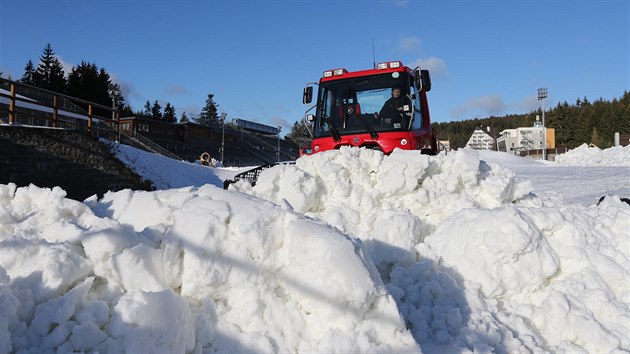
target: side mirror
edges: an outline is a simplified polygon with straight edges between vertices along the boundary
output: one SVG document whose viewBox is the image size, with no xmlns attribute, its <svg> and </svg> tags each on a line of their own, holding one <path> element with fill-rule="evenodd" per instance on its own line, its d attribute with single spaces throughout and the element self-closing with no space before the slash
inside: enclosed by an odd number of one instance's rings
<svg viewBox="0 0 630 354">
<path fill-rule="evenodd" d="M 308 104 L 312 102 L 313 91 L 313 87 L 312 86 L 308 86 L 304 88 L 303 95 L 303 104 Z"/>
<path fill-rule="evenodd" d="M 427 92 L 431 90 L 431 80 L 429 70 L 421 70 L 421 75 L 422 84 L 425 89 Z"/>
<path fill-rule="evenodd" d="M 421 71 L 419 68 L 415 68 L 417 69 L 414 69 L 414 84 L 416 88 L 417 91 L 420 91 L 422 88 Z"/>
<path fill-rule="evenodd" d="M 307 121 L 312 122 L 314 122 L 315 118 L 315 115 L 313 114 L 308 114 L 306 117 Z"/>
</svg>

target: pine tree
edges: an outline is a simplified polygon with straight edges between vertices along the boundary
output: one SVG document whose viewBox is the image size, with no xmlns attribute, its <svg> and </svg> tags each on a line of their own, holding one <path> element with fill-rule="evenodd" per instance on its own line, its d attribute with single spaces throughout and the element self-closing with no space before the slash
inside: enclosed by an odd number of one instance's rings
<svg viewBox="0 0 630 354">
<path fill-rule="evenodd" d="M 630 133 L 630 92 L 624 92 L 624 94 L 619 101 L 619 106 L 616 111 L 616 117 L 618 120 L 617 128 L 618 127 L 617 131 L 622 132 Z"/>
<path fill-rule="evenodd" d="M 121 107 L 121 104 L 124 104 L 124 100 L 120 86 L 117 84 L 113 83 L 109 74 L 104 68 L 100 68 L 98 72 L 97 79 L 97 88 L 98 86 L 96 102 L 106 106 L 112 106 L 112 95 L 113 93 L 116 103 L 116 107 Z"/>
<path fill-rule="evenodd" d="M 22 77 L 19 81 L 26 84 L 33 85 L 33 76 L 35 72 L 35 68 L 33 62 L 29 58 L 29 60 L 25 67 L 23 76 Z"/>
<path fill-rule="evenodd" d="M 89 63 L 82 61 L 80 65 L 74 66 L 68 75 L 66 91 L 68 95 L 79 98 L 111 108 L 113 104 L 112 97 L 113 94 L 116 104 L 115 108 L 120 109 L 126 104 L 119 85 L 111 82 L 109 74 L 102 68 L 99 70 L 95 63 Z M 97 109 L 96 115 L 107 117 L 111 117 L 111 111 Z"/>
<path fill-rule="evenodd" d="M 62 66 L 60 61 L 56 58 L 54 58 L 53 63 L 50 69 L 49 85 L 49 89 L 55 92 L 65 93 L 66 83 L 65 73 Z"/>
<path fill-rule="evenodd" d="M 568 133 L 567 128 L 570 124 L 569 110 L 569 106 L 566 101 L 562 103 L 558 103 L 555 109 L 550 110 L 550 114 L 547 126 L 555 129 L 555 134 L 556 146 L 564 146 L 568 139 Z"/>
<path fill-rule="evenodd" d="M 67 91 L 68 95 L 95 102 L 98 96 L 97 92 L 98 78 L 98 70 L 95 64 L 82 61 L 80 65 L 73 67 L 68 75 L 67 86 Z"/>
<path fill-rule="evenodd" d="M 33 76 L 33 83 L 35 86 L 57 92 L 65 93 L 66 79 L 62 66 L 58 58 L 56 57 L 51 45 L 49 43 L 45 48 L 36 71 Z"/>
<path fill-rule="evenodd" d="M 175 108 L 172 106 L 167 101 L 167 103 L 164 109 L 163 119 L 164 121 L 173 123 L 177 121 L 176 117 Z"/>
<path fill-rule="evenodd" d="M 134 113 L 130 105 L 128 104 L 124 104 L 121 109 L 121 117 L 130 117 L 134 115 Z"/>
<path fill-rule="evenodd" d="M 293 141 L 297 144 L 301 146 L 306 146 L 311 139 L 311 135 L 309 132 L 309 127 L 311 132 L 313 128 L 306 124 L 303 120 L 301 121 L 296 121 L 293 125 L 290 132 L 286 136 L 286 138 Z"/>
<path fill-rule="evenodd" d="M 151 107 L 151 118 L 158 120 L 162 120 L 161 106 L 160 105 L 156 99 Z"/>
<path fill-rule="evenodd" d="M 147 100 L 144 106 L 144 110 L 141 115 L 148 118 L 152 116 L 151 110 L 152 110 L 151 104 L 149 100 Z"/>
<path fill-rule="evenodd" d="M 216 125 L 219 120 L 217 110 L 219 105 L 215 103 L 213 99 L 214 95 L 212 94 L 208 94 L 205 105 L 202 110 L 195 122 L 201 125 L 208 126 Z"/>
<path fill-rule="evenodd" d="M 187 112 L 183 112 L 179 121 L 181 123 L 185 123 L 189 122 L 189 119 L 186 113 Z"/>
<path fill-rule="evenodd" d="M 601 147 L 602 143 L 600 139 L 598 132 L 597 134 L 597 130 L 594 126 L 591 137 L 591 144 L 593 144 L 599 147 Z"/>
</svg>

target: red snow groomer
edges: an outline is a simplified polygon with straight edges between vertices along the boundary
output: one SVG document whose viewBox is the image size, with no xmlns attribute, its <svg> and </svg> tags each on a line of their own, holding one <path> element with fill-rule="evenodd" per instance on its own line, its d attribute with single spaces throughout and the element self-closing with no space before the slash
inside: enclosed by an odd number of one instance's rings
<svg viewBox="0 0 630 354">
<path fill-rule="evenodd" d="M 319 85 L 315 105 L 305 112 L 305 119 L 313 125 L 312 153 L 335 149 L 345 146 L 362 147 L 379 150 L 388 155 L 396 148 L 408 150 L 418 150 L 425 154 L 437 154 L 437 141 L 432 131 L 426 93 L 432 89 L 429 70 L 413 69 L 405 66 L 399 61 L 392 61 L 378 64 L 374 69 L 350 72 L 343 68 L 325 71 L 318 83 L 307 83 L 303 93 L 303 104 L 312 104 L 314 85 Z M 315 108 L 315 113 L 308 114 Z"/>
<path fill-rule="evenodd" d="M 328 150 L 338 149 L 342 146 L 353 146 L 379 150 L 388 155 L 396 148 L 419 151 L 424 154 L 436 155 L 438 151 L 437 142 L 432 130 L 426 94 L 432 88 L 429 70 L 413 69 L 405 66 L 399 61 L 392 61 L 378 64 L 374 69 L 350 72 L 345 69 L 326 70 L 318 83 L 308 83 L 303 92 L 303 104 L 310 104 L 313 100 L 313 85 L 318 85 L 317 102 L 305 112 L 304 119 L 313 124 L 312 132 L 313 137 L 310 149 L 301 149 L 300 157 Z M 224 181 L 224 188 L 241 179 L 246 179 L 254 186 L 261 171 L 276 165 L 272 163 L 238 174 L 231 180 Z M 309 114 L 314 108 L 316 114 Z"/>
</svg>

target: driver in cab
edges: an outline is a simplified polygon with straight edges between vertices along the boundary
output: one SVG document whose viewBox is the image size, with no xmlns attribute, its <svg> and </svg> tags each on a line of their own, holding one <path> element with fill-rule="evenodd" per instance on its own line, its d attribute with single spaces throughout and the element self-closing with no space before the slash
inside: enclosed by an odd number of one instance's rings
<svg viewBox="0 0 630 354">
<path fill-rule="evenodd" d="M 401 95 L 401 89 L 398 87 L 393 87 L 391 93 L 391 97 L 384 104 L 380 111 L 376 117 L 382 119 L 386 123 L 401 123 L 404 113 L 405 99 Z"/>
</svg>

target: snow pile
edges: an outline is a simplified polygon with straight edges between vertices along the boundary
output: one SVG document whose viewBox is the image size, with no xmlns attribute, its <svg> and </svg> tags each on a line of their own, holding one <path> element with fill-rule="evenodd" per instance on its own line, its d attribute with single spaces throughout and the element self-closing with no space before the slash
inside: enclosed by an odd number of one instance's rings
<svg viewBox="0 0 630 354">
<path fill-rule="evenodd" d="M 0 352 L 166 352 L 420 352 L 418 347 L 361 243 L 320 222 L 314 221 L 279 206 L 208 185 L 153 192 L 133 192 L 128 190 L 107 194 L 100 200 L 92 198 L 82 203 L 65 198 L 65 192 L 59 188 L 43 189 L 33 186 L 22 188 L 9 184 L 0 187 Z"/>
<path fill-rule="evenodd" d="M 434 158 L 412 151 L 396 150 L 389 157 L 373 150 L 343 147 L 341 150 L 321 153 L 297 160 L 296 165 L 282 165 L 263 171 L 257 183 L 253 188 L 244 180 L 231 187 L 280 204 L 286 202 L 297 212 L 324 220 L 343 231 L 359 237 L 365 242 L 377 266 L 382 269 L 390 263 L 411 262 L 416 260 L 414 247 L 434 230 L 437 225 L 455 213 L 468 208 L 495 208 L 521 199 L 536 202 L 531 194 L 531 184 L 527 181 L 519 181 L 512 172 L 496 164 L 480 163 L 476 150 L 464 150 Z"/>
<path fill-rule="evenodd" d="M 586 144 L 582 144 L 582 145 L 563 154 L 557 155 L 555 159 L 555 164 L 566 166 L 630 166 L 630 145 L 624 147 L 620 146 L 608 148 L 603 150 L 596 147 L 590 147 Z"/>
<path fill-rule="evenodd" d="M 601 353 L 630 352 L 630 206 L 613 195 L 596 204 L 602 190 L 591 196 L 575 190 L 593 188 L 593 183 L 622 194 L 628 190 L 627 167 L 567 167 L 546 165 L 515 157 L 464 150 L 432 157 L 400 150 L 387 157 L 376 151 L 346 148 L 301 158 L 295 165 L 282 165 L 263 171 L 255 188 L 243 181 L 232 186 L 246 195 L 208 185 L 150 192 L 126 190 L 81 202 L 66 199 L 64 190 L 0 185 L 0 352 L 337 352 L 518 353 L 524 352 Z M 117 154 L 125 154 L 146 177 L 172 187 L 209 182 L 221 185 L 221 175 L 236 172 L 175 162 L 120 146 Z M 543 198 L 550 186 L 564 195 L 578 193 L 581 205 Z M 524 181 L 505 165 L 534 181 Z"/>
<path fill-rule="evenodd" d="M 630 208 L 617 197 L 608 197 L 600 206 L 560 205 L 552 208 L 531 193 L 531 185 L 516 178 L 512 172 L 497 164 L 480 160 L 476 151 L 464 150 L 435 157 L 422 156 L 412 152 L 396 151 L 388 157 L 371 150 L 344 148 L 299 159 L 295 165 L 278 166 L 264 171 L 255 187 L 243 181 L 232 188 L 288 206 L 305 215 L 321 219 L 364 241 L 390 293 L 396 298 L 401 314 L 424 352 L 527 352 L 553 351 L 562 353 L 630 351 L 630 336 Z"/>
</svg>

